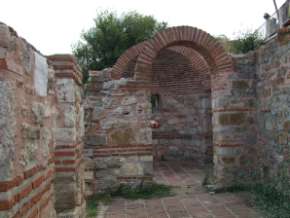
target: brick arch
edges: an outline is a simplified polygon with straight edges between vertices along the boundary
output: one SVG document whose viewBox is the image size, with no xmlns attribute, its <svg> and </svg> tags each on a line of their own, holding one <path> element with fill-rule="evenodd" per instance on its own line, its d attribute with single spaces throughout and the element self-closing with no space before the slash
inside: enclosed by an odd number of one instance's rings
<svg viewBox="0 0 290 218">
<path fill-rule="evenodd" d="M 184 56 L 189 59 L 191 63 L 194 70 L 195 71 L 202 73 L 210 73 L 210 67 L 207 63 L 206 61 L 198 52 L 191 48 L 180 46 L 172 46 L 174 47 L 169 47 L 168 49 L 176 52 Z"/>
<path fill-rule="evenodd" d="M 138 56 L 135 68 L 135 80 L 150 81 L 152 77 L 151 73 L 152 63 L 158 52 L 165 48 L 173 46 L 182 46 L 189 47 L 195 50 L 202 55 L 210 67 L 211 71 L 215 73 L 220 72 L 225 72 L 233 70 L 233 64 L 232 59 L 225 51 L 222 45 L 213 37 L 207 33 L 200 29 L 187 26 L 181 26 L 177 27 L 172 27 L 157 33 L 154 38 L 145 42 L 143 46 L 142 51 Z"/>
<path fill-rule="evenodd" d="M 112 78 L 116 79 L 120 79 L 121 78 L 123 73 L 127 67 L 130 61 L 134 60 L 143 50 L 144 48 L 145 42 L 141 42 L 131 47 L 124 52 L 118 59 L 112 69 Z"/>
<path fill-rule="evenodd" d="M 152 66 L 152 79 L 150 83 L 152 86 L 152 90 L 157 90 L 161 88 L 167 92 L 173 92 L 174 94 L 198 93 L 202 92 L 206 90 L 209 91 L 210 89 L 210 74 L 209 67 L 205 61 L 197 52 L 190 48 L 186 47 L 175 46 L 160 50 L 158 54 L 153 61 Z"/>
</svg>

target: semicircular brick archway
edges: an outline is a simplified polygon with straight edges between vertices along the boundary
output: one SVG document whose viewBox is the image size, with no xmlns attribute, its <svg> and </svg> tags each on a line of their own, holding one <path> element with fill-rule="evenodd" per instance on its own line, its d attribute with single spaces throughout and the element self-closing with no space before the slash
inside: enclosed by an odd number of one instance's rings
<svg viewBox="0 0 290 218">
<path fill-rule="evenodd" d="M 151 77 L 151 73 L 152 63 L 158 52 L 167 47 L 176 46 L 174 45 L 190 47 L 199 52 L 208 63 L 211 68 L 211 71 L 216 73 L 219 72 L 233 71 L 233 65 L 232 58 L 225 51 L 222 45 L 213 37 L 207 33 L 197 28 L 186 26 L 182 26 L 176 27 L 169 28 L 156 34 L 154 38 L 145 42 L 142 46 L 142 52 L 139 54 L 135 68 L 135 80 L 150 81 Z"/>
<path fill-rule="evenodd" d="M 202 73 L 208 73 L 210 72 L 210 68 L 206 61 L 205 60 L 198 52 L 193 49 L 187 47 L 179 46 L 172 46 L 174 47 L 169 47 L 168 49 L 176 52 L 179 53 L 190 60 L 195 71 Z"/>
</svg>

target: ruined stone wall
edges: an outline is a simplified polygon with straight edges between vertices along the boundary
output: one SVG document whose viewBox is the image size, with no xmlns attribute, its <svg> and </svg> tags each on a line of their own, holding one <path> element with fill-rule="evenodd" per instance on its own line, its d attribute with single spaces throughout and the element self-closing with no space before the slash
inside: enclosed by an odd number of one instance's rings
<svg viewBox="0 0 290 218">
<path fill-rule="evenodd" d="M 248 178 L 252 179 L 261 178 L 276 178 L 281 170 L 289 170 L 289 114 L 290 110 L 289 103 L 289 96 L 290 92 L 289 87 L 289 72 L 290 67 L 289 62 L 290 58 L 289 45 L 289 33 L 282 32 L 266 43 L 257 50 L 244 55 L 234 56 L 235 66 L 235 74 L 230 75 L 225 81 L 223 85 L 229 86 L 230 91 L 225 99 L 225 94 L 214 95 L 213 100 L 213 108 L 217 108 L 219 104 L 226 108 L 216 109 L 213 110 L 214 114 L 213 124 L 214 130 L 214 141 L 228 141 L 229 144 L 220 145 L 216 144 L 214 154 L 216 174 L 219 181 L 223 181 L 223 185 L 230 180 L 234 181 L 239 178 Z M 216 83 L 212 89 L 221 88 L 221 83 L 216 87 Z M 221 91 L 214 91 L 215 94 Z M 234 142 L 231 146 L 230 141 Z"/>
<path fill-rule="evenodd" d="M 256 137 L 257 133 L 256 126 L 256 84 L 255 86 L 256 72 L 255 61 L 254 57 L 234 56 L 234 70 L 231 72 L 226 72 L 222 74 L 218 74 L 212 75 L 212 106 L 213 118 L 212 122 L 213 128 L 214 160 L 214 170 L 217 186 L 225 186 L 235 184 L 237 179 L 241 176 L 248 179 L 248 176 L 256 166 L 257 162 L 255 158 L 259 152 L 256 146 Z"/>
<path fill-rule="evenodd" d="M 283 45 L 274 40 L 266 43 L 260 50 L 244 55 L 231 56 L 226 53 L 218 42 L 205 33 L 198 29 L 189 27 L 173 27 L 159 33 L 151 40 L 132 47 L 121 56 L 114 67 L 114 73 L 109 70 L 92 73 L 87 89 L 86 106 L 86 138 L 85 142 L 86 172 L 88 194 L 111 187 L 117 186 L 120 182 L 140 181 L 152 177 L 152 144 L 156 145 L 157 155 L 172 156 L 183 158 L 187 155 L 196 159 L 206 159 L 207 153 L 213 145 L 213 151 L 214 173 L 217 185 L 222 187 L 235 184 L 239 178 L 251 178 L 253 172 L 266 173 L 270 171 L 277 171 L 281 162 L 288 160 L 288 87 L 288 71 L 289 35 L 283 33 L 285 37 L 278 36 Z M 150 97 L 158 94 L 160 103 L 157 110 L 150 108 Z M 159 121 L 161 125 L 159 129 L 150 130 L 147 123 L 151 118 Z M 185 49 L 194 50 L 193 54 Z M 181 49 L 175 47 L 188 47 Z"/>
<path fill-rule="evenodd" d="M 261 166 L 260 165 L 262 172 L 266 178 L 273 178 L 277 176 L 277 172 L 285 167 L 290 168 L 289 164 L 290 150 L 289 132 L 290 126 L 290 90 L 289 86 L 290 82 L 290 53 L 289 32 L 280 34 L 276 37 L 263 46 L 257 52 L 257 119 L 258 139 L 258 143 L 260 146 L 260 153 L 262 153 Z"/>
<path fill-rule="evenodd" d="M 85 115 L 86 125 L 85 146 L 87 194 L 91 194 L 101 190 L 108 190 L 117 188 L 122 182 L 131 183 L 138 183 L 152 179 L 153 168 L 152 155 L 152 143 L 151 130 L 149 126 L 150 113 L 151 109 L 149 99 L 149 90 L 129 79 L 111 80 L 110 70 L 103 71 L 91 72 L 89 80 L 86 89 Z"/>
<path fill-rule="evenodd" d="M 55 90 L 53 86 L 54 78 L 54 70 L 48 66 L 46 58 L 34 49 L 22 39 L 18 37 L 14 31 L 2 23 L 0 29 L 0 118 L 1 116 L 0 141 L 0 217 L 32 217 L 36 216 L 52 218 L 56 216 L 54 205 L 54 199 L 53 176 L 54 172 L 53 153 L 55 146 L 53 132 L 57 114 L 57 107 L 55 95 Z"/>
<path fill-rule="evenodd" d="M 75 169 L 82 169 L 77 165 L 71 173 L 71 181 L 61 186 L 66 190 L 62 197 L 57 194 L 59 187 L 58 177 L 64 168 L 59 167 L 58 156 L 64 156 L 65 152 L 60 155 L 56 150 L 60 144 L 60 139 L 64 140 L 65 131 L 58 128 L 66 115 L 71 115 L 68 120 L 71 124 L 76 123 L 75 135 L 79 134 L 80 123 L 80 111 L 73 115 L 69 114 L 62 103 L 63 92 L 60 87 L 63 80 L 76 81 L 72 79 L 67 79 L 72 73 L 63 68 L 61 71 L 44 56 L 36 50 L 22 38 L 18 37 L 16 32 L 4 24 L 0 23 L 0 145 L 0 218 L 18 218 L 34 217 L 53 218 L 62 216 L 59 203 L 64 197 L 71 198 L 71 193 L 78 192 L 82 197 L 84 192 L 74 187 L 69 189 L 70 185 L 78 186 L 83 179 L 73 180 L 78 174 Z M 78 162 L 81 158 L 81 149 L 78 156 L 74 156 L 72 160 Z M 64 163 L 71 170 L 71 158 Z M 72 217 L 85 217 L 84 211 Z M 72 109 L 76 110 L 81 105 L 72 105 Z M 71 140 L 73 134 L 69 133 L 65 136 Z M 72 203 L 71 208 L 77 207 L 77 203 Z M 61 144 L 65 147 L 69 144 Z"/>
<path fill-rule="evenodd" d="M 160 124 L 160 128 L 154 129 L 152 134 L 156 159 L 190 159 L 200 164 L 202 164 L 212 159 L 212 143 L 211 114 L 211 100 L 210 77 L 209 71 L 201 72 L 199 68 L 203 64 L 193 62 L 200 59 L 197 54 L 189 55 L 180 53 L 180 49 L 189 50 L 188 48 L 174 46 L 175 50 L 169 48 L 160 52 L 153 63 L 152 95 L 158 95 L 159 102 L 155 109 L 152 110 L 152 119 L 157 120 Z"/>
</svg>

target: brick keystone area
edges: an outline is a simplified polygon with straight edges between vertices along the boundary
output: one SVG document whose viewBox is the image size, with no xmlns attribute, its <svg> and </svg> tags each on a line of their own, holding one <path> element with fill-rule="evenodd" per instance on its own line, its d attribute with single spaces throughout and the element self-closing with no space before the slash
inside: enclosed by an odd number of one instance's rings
<svg viewBox="0 0 290 218">
<path fill-rule="evenodd" d="M 159 162 L 155 168 L 155 180 L 156 182 L 168 185 L 177 186 L 176 191 L 176 195 L 171 197 L 160 198 L 145 200 L 128 200 L 120 198 L 115 198 L 110 205 L 103 207 L 99 213 L 98 218 L 179 218 L 262 218 L 262 216 L 256 211 L 245 203 L 242 197 L 236 194 L 228 193 L 224 193 L 211 195 L 203 190 L 201 186 L 204 174 L 202 170 L 194 167 L 194 163 L 188 162 L 173 163 L 167 162 Z"/>
</svg>

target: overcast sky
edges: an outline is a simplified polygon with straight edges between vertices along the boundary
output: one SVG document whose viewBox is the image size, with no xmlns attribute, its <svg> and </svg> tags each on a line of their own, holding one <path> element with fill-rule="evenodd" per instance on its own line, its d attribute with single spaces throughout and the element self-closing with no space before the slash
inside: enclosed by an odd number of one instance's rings
<svg viewBox="0 0 290 218">
<path fill-rule="evenodd" d="M 2 0 L 0 10 L 0 21 L 12 26 L 18 33 L 18 34 L 26 39 L 45 55 L 57 53 L 71 53 L 71 47 L 79 38 L 81 32 L 93 25 L 93 19 L 98 11 L 101 11 L 106 9 L 113 10 L 120 14 L 125 12 L 134 10 L 145 15 L 153 15 L 157 20 L 168 22 L 169 26 L 184 25 L 194 26 L 204 30 L 213 35 L 217 35 L 224 34 L 232 38 L 239 30 L 254 29 L 258 28 L 264 21 L 263 16 L 264 12 L 269 12 L 271 15 L 274 11 L 273 0 L 168 0 Z M 286 0 L 277 0 L 279 7 Z"/>
</svg>

